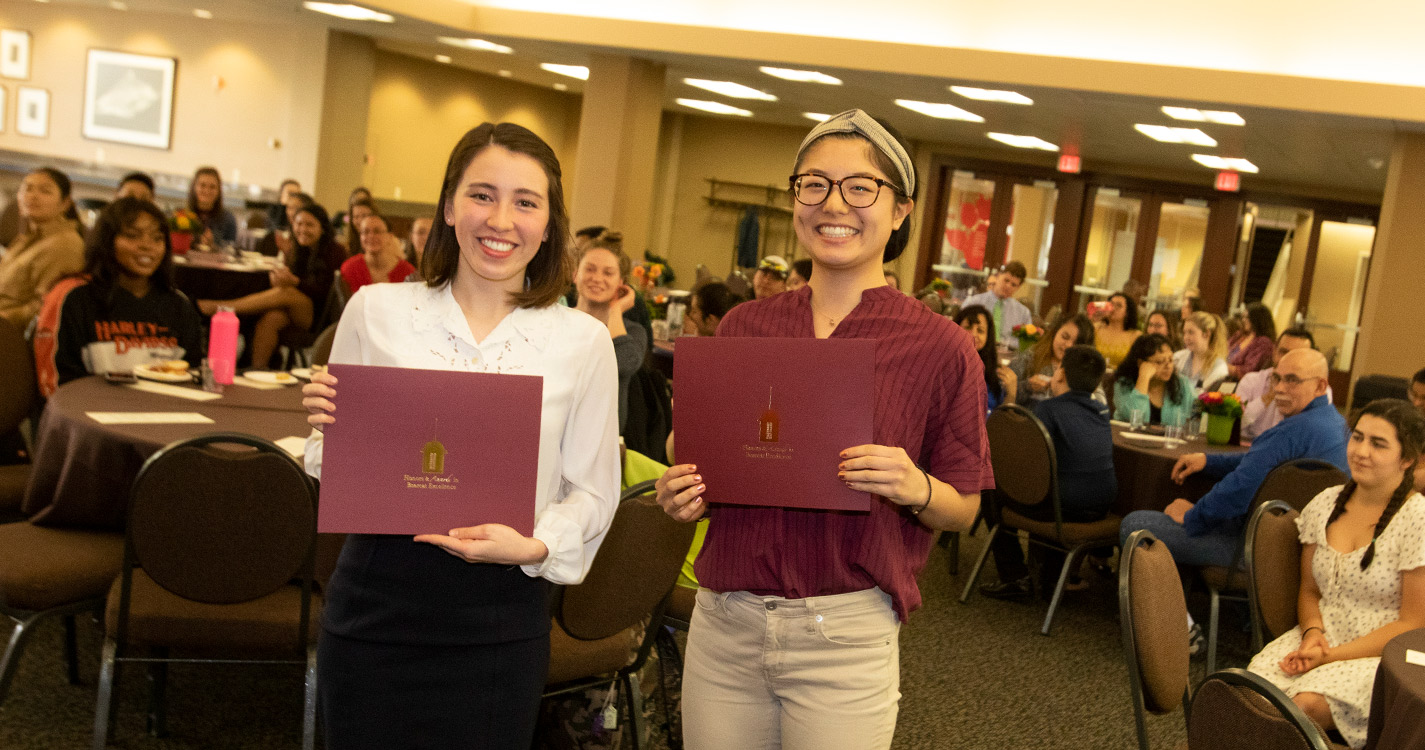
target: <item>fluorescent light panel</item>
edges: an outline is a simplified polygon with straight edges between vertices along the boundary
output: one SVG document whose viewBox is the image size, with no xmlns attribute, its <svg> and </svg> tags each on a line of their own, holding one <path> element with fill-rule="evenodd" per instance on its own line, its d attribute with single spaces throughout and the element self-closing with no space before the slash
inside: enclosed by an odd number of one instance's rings
<svg viewBox="0 0 1425 750">
<path fill-rule="evenodd" d="M 776 101 L 777 97 L 759 90 L 734 82 L 703 79 L 685 78 L 683 83 L 728 97 L 743 99 L 751 99 L 763 101 Z"/>
<path fill-rule="evenodd" d="M 935 103 L 911 100 L 898 99 L 894 102 L 900 106 L 930 117 L 945 119 L 960 120 L 978 123 L 984 123 L 984 118 L 951 104 L 945 103 Z"/>
<path fill-rule="evenodd" d="M 1057 152 L 1060 147 L 1034 136 L 1028 136 L 991 132 L 987 134 L 989 138 L 1013 147 Z"/>
<path fill-rule="evenodd" d="M 198 18 L 208 20 L 213 19 L 213 13 L 209 10 L 198 8 L 193 9 L 193 15 Z"/>
<path fill-rule="evenodd" d="M 1135 129 L 1147 136 L 1161 142 L 1181 144 L 1188 144 L 1207 147 L 1217 147 L 1217 141 L 1197 128 L 1186 128 L 1141 124 L 1135 124 Z"/>
<path fill-rule="evenodd" d="M 677 104 L 710 113 L 750 117 L 754 114 L 750 111 L 719 102 L 681 98 L 675 100 Z"/>
<path fill-rule="evenodd" d="M 1235 112 L 1225 111 L 1203 110 L 1192 108 L 1169 106 L 1164 106 L 1160 109 L 1166 114 L 1174 119 L 1217 124 L 1240 126 L 1245 125 L 1245 120 Z"/>
<path fill-rule="evenodd" d="M 330 15 L 349 20 L 366 21 L 376 21 L 386 23 L 394 23 L 395 17 L 388 14 L 375 11 L 356 5 L 343 3 L 315 2 L 309 0 L 303 3 L 303 7 L 309 10 Z"/>
<path fill-rule="evenodd" d="M 799 82 L 807 82 L 831 85 L 842 85 L 842 80 L 816 71 L 812 71 L 763 66 L 758 69 L 764 73 L 781 79 Z"/>
<path fill-rule="evenodd" d="M 808 119 L 818 122 L 824 122 L 830 118 L 831 114 L 804 112 L 803 116 Z"/>
<path fill-rule="evenodd" d="M 589 68 L 585 66 L 557 64 L 549 63 L 541 63 L 540 68 L 546 71 L 582 80 L 587 80 L 589 76 Z"/>
<path fill-rule="evenodd" d="M 506 54 L 511 54 L 515 51 L 510 47 L 482 39 L 470 38 L 460 38 L 445 36 L 440 36 L 437 41 L 445 44 L 462 48 Z"/>
<path fill-rule="evenodd" d="M 445 64 L 449 64 L 452 62 L 452 58 L 449 55 L 439 54 L 434 57 L 435 61 L 439 63 Z"/>
<path fill-rule="evenodd" d="M 1191 158 L 1196 162 L 1208 168 L 1254 174 L 1259 173 L 1259 168 L 1247 159 L 1239 158 L 1226 158 L 1214 155 L 1202 154 L 1193 154 Z"/>
<path fill-rule="evenodd" d="M 950 86 L 949 88 L 952 92 L 964 97 L 976 100 L 998 102 L 1025 105 L 1033 105 L 1033 100 L 1017 92 L 1005 90 L 994 90 L 962 86 Z"/>
</svg>

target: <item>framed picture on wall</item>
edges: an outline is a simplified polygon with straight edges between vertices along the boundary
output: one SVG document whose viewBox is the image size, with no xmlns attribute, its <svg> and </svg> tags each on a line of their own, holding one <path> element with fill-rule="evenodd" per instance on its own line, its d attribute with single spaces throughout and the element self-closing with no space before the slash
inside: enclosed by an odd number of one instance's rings
<svg viewBox="0 0 1425 750">
<path fill-rule="evenodd" d="M 16 132 L 21 135 L 44 138 L 48 136 L 50 97 L 48 89 L 20 86 L 17 90 L 15 124 Z"/>
<path fill-rule="evenodd" d="M 82 132 L 85 138 L 163 149 L 170 147 L 177 59 L 128 53 L 91 49 L 88 53 Z"/>
<path fill-rule="evenodd" d="M 0 76 L 7 78 L 24 80 L 29 78 L 30 66 L 30 35 L 27 31 L 5 29 L 0 31 Z"/>
</svg>

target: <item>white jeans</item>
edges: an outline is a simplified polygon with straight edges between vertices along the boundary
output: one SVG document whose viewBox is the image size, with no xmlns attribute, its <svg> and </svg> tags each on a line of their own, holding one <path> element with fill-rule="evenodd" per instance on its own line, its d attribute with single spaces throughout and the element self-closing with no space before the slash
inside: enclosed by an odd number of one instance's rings
<svg viewBox="0 0 1425 750">
<path fill-rule="evenodd" d="M 865 750 L 889 747 L 893 738 L 899 702 L 898 621 L 888 595 L 875 588 L 846 594 L 793 599 L 699 589 L 690 629 L 683 686 L 684 739 L 689 750 L 730 750 L 855 748 Z"/>
</svg>

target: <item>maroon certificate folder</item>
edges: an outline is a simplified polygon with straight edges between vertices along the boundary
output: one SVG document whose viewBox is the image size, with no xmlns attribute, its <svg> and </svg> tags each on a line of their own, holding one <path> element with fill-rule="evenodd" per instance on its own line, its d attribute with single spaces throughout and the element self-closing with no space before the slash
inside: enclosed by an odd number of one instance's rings
<svg viewBox="0 0 1425 750">
<path fill-rule="evenodd" d="M 718 503 L 869 512 L 871 494 L 849 490 L 837 477 L 840 450 L 872 442 L 874 340 L 849 339 L 679 338 L 675 360 L 674 420 L 678 461 L 696 464 L 707 485 L 706 500 Z"/>
<path fill-rule="evenodd" d="M 542 401 L 541 377 L 353 365 L 332 365 L 330 371 L 338 380 L 336 422 L 325 429 L 318 526 L 322 533 L 418 534 L 447 533 L 450 529 L 487 523 L 507 524 L 528 537 L 533 532 Z"/>
</svg>

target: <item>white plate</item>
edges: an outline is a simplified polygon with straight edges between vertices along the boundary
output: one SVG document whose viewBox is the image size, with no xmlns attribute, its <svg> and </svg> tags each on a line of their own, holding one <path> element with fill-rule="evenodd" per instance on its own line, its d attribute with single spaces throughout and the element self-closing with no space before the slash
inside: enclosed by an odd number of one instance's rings
<svg viewBox="0 0 1425 750">
<path fill-rule="evenodd" d="M 291 374 L 284 372 L 256 371 L 248 371 L 243 373 L 243 376 L 250 379 L 258 382 L 282 385 L 289 385 L 299 383 L 298 379 Z"/>
<path fill-rule="evenodd" d="M 134 367 L 134 374 L 139 378 L 160 382 L 173 383 L 191 383 L 192 379 L 191 372 L 186 372 L 182 374 L 177 374 L 155 369 L 145 365 L 138 365 Z"/>
<path fill-rule="evenodd" d="M 313 372 L 311 368 L 305 367 L 298 368 L 295 368 L 290 371 L 290 374 L 302 380 L 310 380 Z"/>
</svg>

